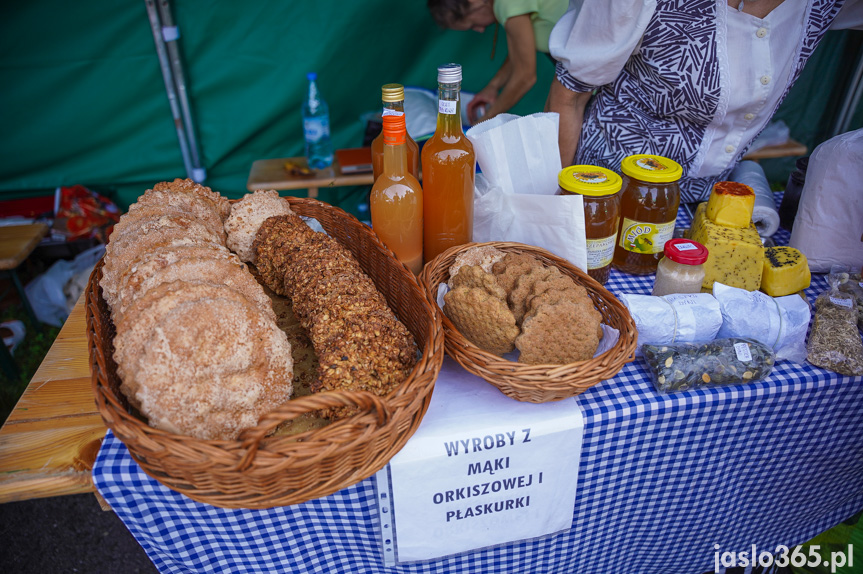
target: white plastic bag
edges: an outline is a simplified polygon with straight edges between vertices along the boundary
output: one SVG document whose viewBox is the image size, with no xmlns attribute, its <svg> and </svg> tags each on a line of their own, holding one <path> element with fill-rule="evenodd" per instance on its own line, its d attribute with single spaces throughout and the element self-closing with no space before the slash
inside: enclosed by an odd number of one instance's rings
<svg viewBox="0 0 863 574">
<path fill-rule="evenodd" d="M 863 264 L 863 182 L 863 128 L 834 137 L 819 145 L 810 156 L 805 180 L 789 244 L 805 254 L 812 272 L 828 273 L 833 265 L 845 265 L 858 270 Z"/>
<path fill-rule="evenodd" d="M 26 295 L 37 318 L 40 322 L 59 327 L 63 324 L 77 301 L 68 299 L 66 291 L 73 292 L 68 287 L 68 283 L 78 276 L 88 276 L 105 251 L 105 245 L 98 245 L 79 254 L 72 260 L 58 260 L 43 273 L 30 282 L 25 288 Z"/>
<path fill-rule="evenodd" d="M 806 360 L 807 352 L 805 340 L 811 314 L 809 304 L 797 294 L 774 298 L 760 291 L 749 291 L 716 282 L 713 287 L 713 293 L 720 305 L 723 322 L 718 334 L 717 338 L 740 337 L 754 339 L 772 348 L 776 354 L 776 361 L 785 360 L 800 364 Z"/>
<path fill-rule="evenodd" d="M 565 259 L 586 272 L 586 246 L 583 201 L 579 195 L 557 195 L 560 166 L 558 142 L 558 114 L 541 113 L 522 117 L 509 114 L 502 114 L 471 128 L 466 134 L 474 145 L 478 163 L 482 173 L 477 175 L 474 208 L 474 241 L 513 241 L 541 247 Z"/>
<path fill-rule="evenodd" d="M 679 343 L 699 343 L 714 340 L 722 324 L 722 317 L 718 303 L 712 295 L 704 293 L 666 295 L 661 297 L 657 296 L 630 294 L 623 294 L 618 297 L 628 309 L 636 325 L 638 336 L 637 356 L 641 355 L 642 344 L 667 345 Z"/>
</svg>

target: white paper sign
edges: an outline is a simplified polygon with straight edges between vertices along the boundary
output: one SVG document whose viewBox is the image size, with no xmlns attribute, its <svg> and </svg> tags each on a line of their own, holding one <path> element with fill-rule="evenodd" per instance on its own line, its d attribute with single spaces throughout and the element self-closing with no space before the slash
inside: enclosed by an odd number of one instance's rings
<svg viewBox="0 0 863 574">
<path fill-rule="evenodd" d="M 571 528 L 583 431 L 583 417 L 575 398 L 541 404 L 525 403 L 510 399 L 484 380 L 469 373 L 450 358 L 446 357 L 428 410 L 418 430 L 406 445 L 377 476 L 384 554 L 387 565 L 431 559 L 518 540 L 535 538 Z"/>
</svg>

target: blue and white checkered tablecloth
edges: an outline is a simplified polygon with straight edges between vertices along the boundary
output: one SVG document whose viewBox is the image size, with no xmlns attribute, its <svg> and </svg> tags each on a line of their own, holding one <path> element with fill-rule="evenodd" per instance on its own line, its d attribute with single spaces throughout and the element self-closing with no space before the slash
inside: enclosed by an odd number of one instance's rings
<svg viewBox="0 0 863 574">
<path fill-rule="evenodd" d="M 641 360 L 634 361 L 613 378 L 595 386 L 576 398 L 584 413 L 585 427 L 572 529 L 559 534 L 435 560 L 385 568 L 379 543 L 375 482 L 372 477 L 320 500 L 265 510 L 227 510 L 194 502 L 149 478 L 131 458 L 125 446 L 109 431 L 92 472 L 96 486 L 161 572 L 418 573 L 555 573 L 696 574 L 713 571 L 715 544 L 723 551 L 748 551 L 754 543 L 759 551 L 800 544 L 863 509 L 863 377 L 848 377 L 811 366 L 780 363 L 764 382 L 657 395 Z M 607 286 L 613 293 L 650 293 L 653 277 L 631 277 L 613 271 Z M 816 277 L 807 293 L 810 301 L 827 286 L 824 277 Z M 789 236 L 781 231 L 775 239 L 784 244 Z"/>
</svg>

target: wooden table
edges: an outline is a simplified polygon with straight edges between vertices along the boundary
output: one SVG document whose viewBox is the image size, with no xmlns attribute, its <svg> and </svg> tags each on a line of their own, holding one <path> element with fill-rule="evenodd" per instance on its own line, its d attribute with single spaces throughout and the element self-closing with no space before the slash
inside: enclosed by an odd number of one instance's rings
<svg viewBox="0 0 863 574">
<path fill-rule="evenodd" d="M 95 492 L 90 473 L 106 430 L 105 426 L 97 410 L 91 389 L 83 295 L 69 316 L 54 343 L 0 432 L 0 503 L 61 495 Z"/>
<path fill-rule="evenodd" d="M 788 141 L 782 144 L 765 147 L 750 153 L 743 157 L 743 160 L 749 160 L 758 161 L 762 159 L 768 159 L 786 157 L 804 156 L 808 150 L 807 146 L 790 138 Z"/>
<path fill-rule="evenodd" d="M 253 163 L 247 183 L 247 190 L 252 191 L 266 189 L 285 190 L 308 189 L 308 197 L 317 198 L 319 188 L 361 185 L 370 185 L 374 182 L 372 173 L 343 174 L 336 157 L 331 166 L 325 169 L 315 171 L 310 176 L 292 175 L 285 167 L 285 162 L 292 162 L 298 165 L 306 166 L 306 159 L 302 157 L 257 160 Z"/>
<path fill-rule="evenodd" d="M 26 260 L 48 231 L 48 225 L 40 224 L 32 224 L 8 226 L 0 226 L 0 270 L 10 271 L 15 269 Z"/>
</svg>

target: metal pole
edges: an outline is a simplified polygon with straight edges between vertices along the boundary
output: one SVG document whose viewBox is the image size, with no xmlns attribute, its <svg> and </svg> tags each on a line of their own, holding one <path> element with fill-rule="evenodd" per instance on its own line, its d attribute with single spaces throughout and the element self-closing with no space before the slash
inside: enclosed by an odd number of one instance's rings
<svg viewBox="0 0 863 574">
<path fill-rule="evenodd" d="M 830 138 L 848 131 L 851 120 L 863 94 L 863 54 L 859 54 L 853 76 L 850 82 L 832 130 L 830 136 Z"/>
<path fill-rule="evenodd" d="M 202 164 L 190 106 L 179 48 L 177 42 L 179 38 L 179 30 L 174 23 L 169 0 L 158 0 L 158 9 L 162 24 L 162 37 L 167 49 L 174 82 L 184 123 L 186 135 L 189 147 L 193 169 L 193 175 L 192 179 L 198 182 L 203 182 L 206 178 L 206 171 Z"/>
<path fill-rule="evenodd" d="M 168 58 L 167 51 L 162 35 L 161 25 L 154 0 L 145 0 L 151 27 L 154 39 L 167 94 L 177 133 L 187 177 L 193 178 L 193 170 L 188 143 L 183 122 Z"/>
</svg>

